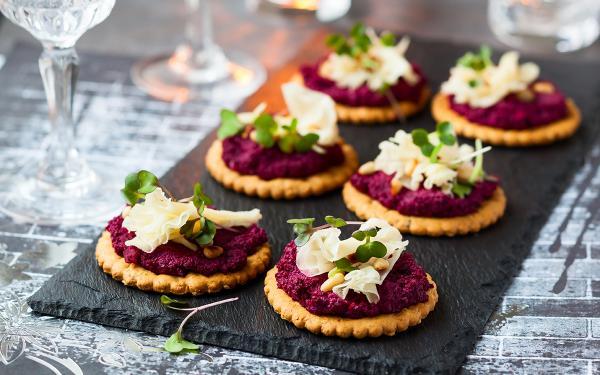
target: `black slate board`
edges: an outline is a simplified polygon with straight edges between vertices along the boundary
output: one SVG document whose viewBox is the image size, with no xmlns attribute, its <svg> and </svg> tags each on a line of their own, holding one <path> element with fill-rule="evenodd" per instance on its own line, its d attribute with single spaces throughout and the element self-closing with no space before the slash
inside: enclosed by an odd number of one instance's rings
<svg viewBox="0 0 600 375">
<path fill-rule="evenodd" d="M 455 372 L 471 349 L 510 281 L 528 252 L 540 229 L 598 134 L 597 108 L 599 81 L 597 65 L 536 60 L 541 64 L 543 77 L 551 77 L 581 108 L 584 116 L 583 127 L 572 139 L 551 146 L 525 149 L 496 148 L 486 156 L 486 170 L 501 177 L 508 199 L 507 213 L 498 224 L 475 235 L 465 237 L 436 239 L 408 236 L 409 248 L 438 284 L 440 299 L 435 311 L 419 326 L 395 337 L 357 341 L 320 337 L 298 329 L 278 317 L 267 302 L 262 292 L 262 279 L 253 282 L 242 289 L 217 296 L 190 298 L 191 304 L 200 304 L 233 295 L 241 297 L 238 302 L 208 310 L 188 324 L 185 335 L 190 340 L 351 371 L 362 372 Z M 36 312 L 169 336 L 183 318 L 180 314 L 165 310 L 160 304 L 157 295 L 123 286 L 98 270 L 92 245 L 89 250 L 75 259 L 45 284 L 28 302 Z M 261 200 L 242 196 L 222 188 L 205 173 L 203 166 L 204 153 L 212 140 L 208 137 L 165 176 L 166 185 L 178 195 L 188 194 L 193 182 L 200 178 L 218 206 L 230 209 L 261 208 L 264 217 L 262 224 L 268 231 L 277 261 L 281 247 L 292 237 L 284 218 L 332 215 L 352 217 L 343 204 L 338 191 L 320 197 L 291 202 Z M 408 55 L 422 66 L 435 88 L 445 79 L 449 68 L 467 47 L 452 44 L 414 39 Z M 396 124 L 373 127 L 342 126 L 342 134 L 357 150 L 363 163 L 376 155 L 379 141 L 391 135 L 400 127 Z M 433 127 L 433 121 L 427 112 L 409 120 L 402 128 Z M 316 58 L 317 53 L 308 46 L 292 64 Z"/>
</svg>

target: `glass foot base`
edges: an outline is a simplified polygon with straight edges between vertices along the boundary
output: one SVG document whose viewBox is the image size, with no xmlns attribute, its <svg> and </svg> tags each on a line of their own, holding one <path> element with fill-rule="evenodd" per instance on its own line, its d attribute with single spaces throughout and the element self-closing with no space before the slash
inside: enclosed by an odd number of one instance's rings
<svg viewBox="0 0 600 375">
<path fill-rule="evenodd" d="M 115 183 L 110 183 L 110 178 L 104 178 L 89 170 L 85 177 L 72 186 L 66 188 L 54 189 L 37 179 L 34 173 L 17 175 L 11 179 L 8 190 L 4 191 L 0 197 L 0 211 L 17 221 L 45 225 L 69 225 L 99 223 L 107 220 L 116 215 L 124 205 L 123 201 L 119 194 L 119 186 Z M 34 167 L 29 170 L 36 171 Z"/>
<path fill-rule="evenodd" d="M 229 73 L 226 77 L 211 83 L 196 83 L 194 78 L 200 75 L 190 70 L 189 74 L 183 74 L 180 66 L 175 68 L 172 55 L 164 55 L 140 61 L 133 66 L 131 73 L 133 82 L 140 88 L 152 96 L 161 100 L 173 102 L 204 101 L 221 102 L 244 98 L 250 95 L 260 87 L 266 81 L 266 71 L 259 61 L 245 54 L 237 52 L 229 52 L 227 56 L 227 66 Z"/>
</svg>

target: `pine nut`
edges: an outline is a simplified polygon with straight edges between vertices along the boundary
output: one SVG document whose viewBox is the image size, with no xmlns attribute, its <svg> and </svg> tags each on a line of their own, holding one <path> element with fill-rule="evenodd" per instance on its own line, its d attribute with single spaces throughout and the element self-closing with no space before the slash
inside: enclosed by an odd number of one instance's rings
<svg viewBox="0 0 600 375">
<path fill-rule="evenodd" d="M 335 286 L 342 284 L 344 281 L 344 275 L 340 273 L 336 273 L 333 277 L 329 278 L 321 285 L 320 290 L 324 292 L 328 292 L 332 290 Z"/>
<path fill-rule="evenodd" d="M 389 262 L 386 260 L 382 258 L 378 258 L 373 264 L 374 269 L 378 271 L 382 271 L 387 270 L 389 266 Z"/>
<path fill-rule="evenodd" d="M 358 171 L 360 173 L 358 174 L 366 175 L 374 173 L 376 171 L 375 167 L 375 163 L 373 161 L 369 161 L 361 166 Z"/>
<path fill-rule="evenodd" d="M 214 259 L 222 255 L 224 251 L 223 247 L 217 246 L 207 246 L 203 248 L 203 253 L 206 258 L 210 259 Z"/>
</svg>

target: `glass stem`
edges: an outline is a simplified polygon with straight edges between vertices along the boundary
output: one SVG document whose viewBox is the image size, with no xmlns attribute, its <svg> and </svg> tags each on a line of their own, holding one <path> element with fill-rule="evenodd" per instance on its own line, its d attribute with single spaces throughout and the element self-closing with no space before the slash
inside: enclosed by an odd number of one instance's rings
<svg viewBox="0 0 600 375">
<path fill-rule="evenodd" d="M 47 140 L 46 153 L 41 162 L 38 173 L 38 179 L 43 183 L 57 189 L 66 189 L 72 184 L 81 178 L 87 165 L 80 157 L 74 144 L 75 136 L 75 127 L 72 113 L 74 92 L 78 73 L 78 56 L 73 48 L 56 48 L 52 46 L 44 46 L 44 50 L 39 59 L 39 66 L 48 102 L 51 131 Z"/>
<path fill-rule="evenodd" d="M 175 56 L 176 57 L 171 63 L 172 68 L 181 74 L 185 75 L 190 82 L 202 84 L 215 82 L 228 76 L 229 72 L 226 58 L 221 48 L 215 43 L 213 38 L 212 15 L 210 9 L 210 0 L 185 0 L 186 8 L 185 38 L 183 43 L 178 49 Z"/>
</svg>

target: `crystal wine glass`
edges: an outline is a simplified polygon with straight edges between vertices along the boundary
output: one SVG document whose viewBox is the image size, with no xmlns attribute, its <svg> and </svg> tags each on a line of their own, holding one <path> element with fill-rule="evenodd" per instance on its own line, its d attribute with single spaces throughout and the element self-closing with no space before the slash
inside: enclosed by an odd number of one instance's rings
<svg viewBox="0 0 600 375">
<path fill-rule="evenodd" d="M 266 79 L 265 69 L 259 61 L 245 54 L 235 51 L 224 52 L 213 40 L 213 31 L 209 0 L 185 0 L 186 10 L 185 36 L 184 41 L 172 54 L 149 58 L 138 62 L 132 67 L 132 78 L 135 84 L 152 96 L 166 101 L 183 102 L 191 100 L 220 102 L 243 98 L 254 92 Z"/>
<path fill-rule="evenodd" d="M 24 28 L 43 44 L 43 51 L 38 61 L 48 102 L 51 131 L 47 138 L 41 159 L 26 163 L 16 175 L 12 176 L 0 203 L 0 209 L 17 220 L 45 224 L 82 223 L 108 216 L 116 210 L 119 200 L 115 195 L 116 189 L 105 185 L 107 181 L 94 172 L 82 157 L 75 146 L 76 127 L 72 115 L 72 105 L 78 69 L 78 57 L 73 46 L 83 33 L 106 19 L 115 4 L 115 0 L 0 0 L 0 11 L 12 22 Z"/>
</svg>

